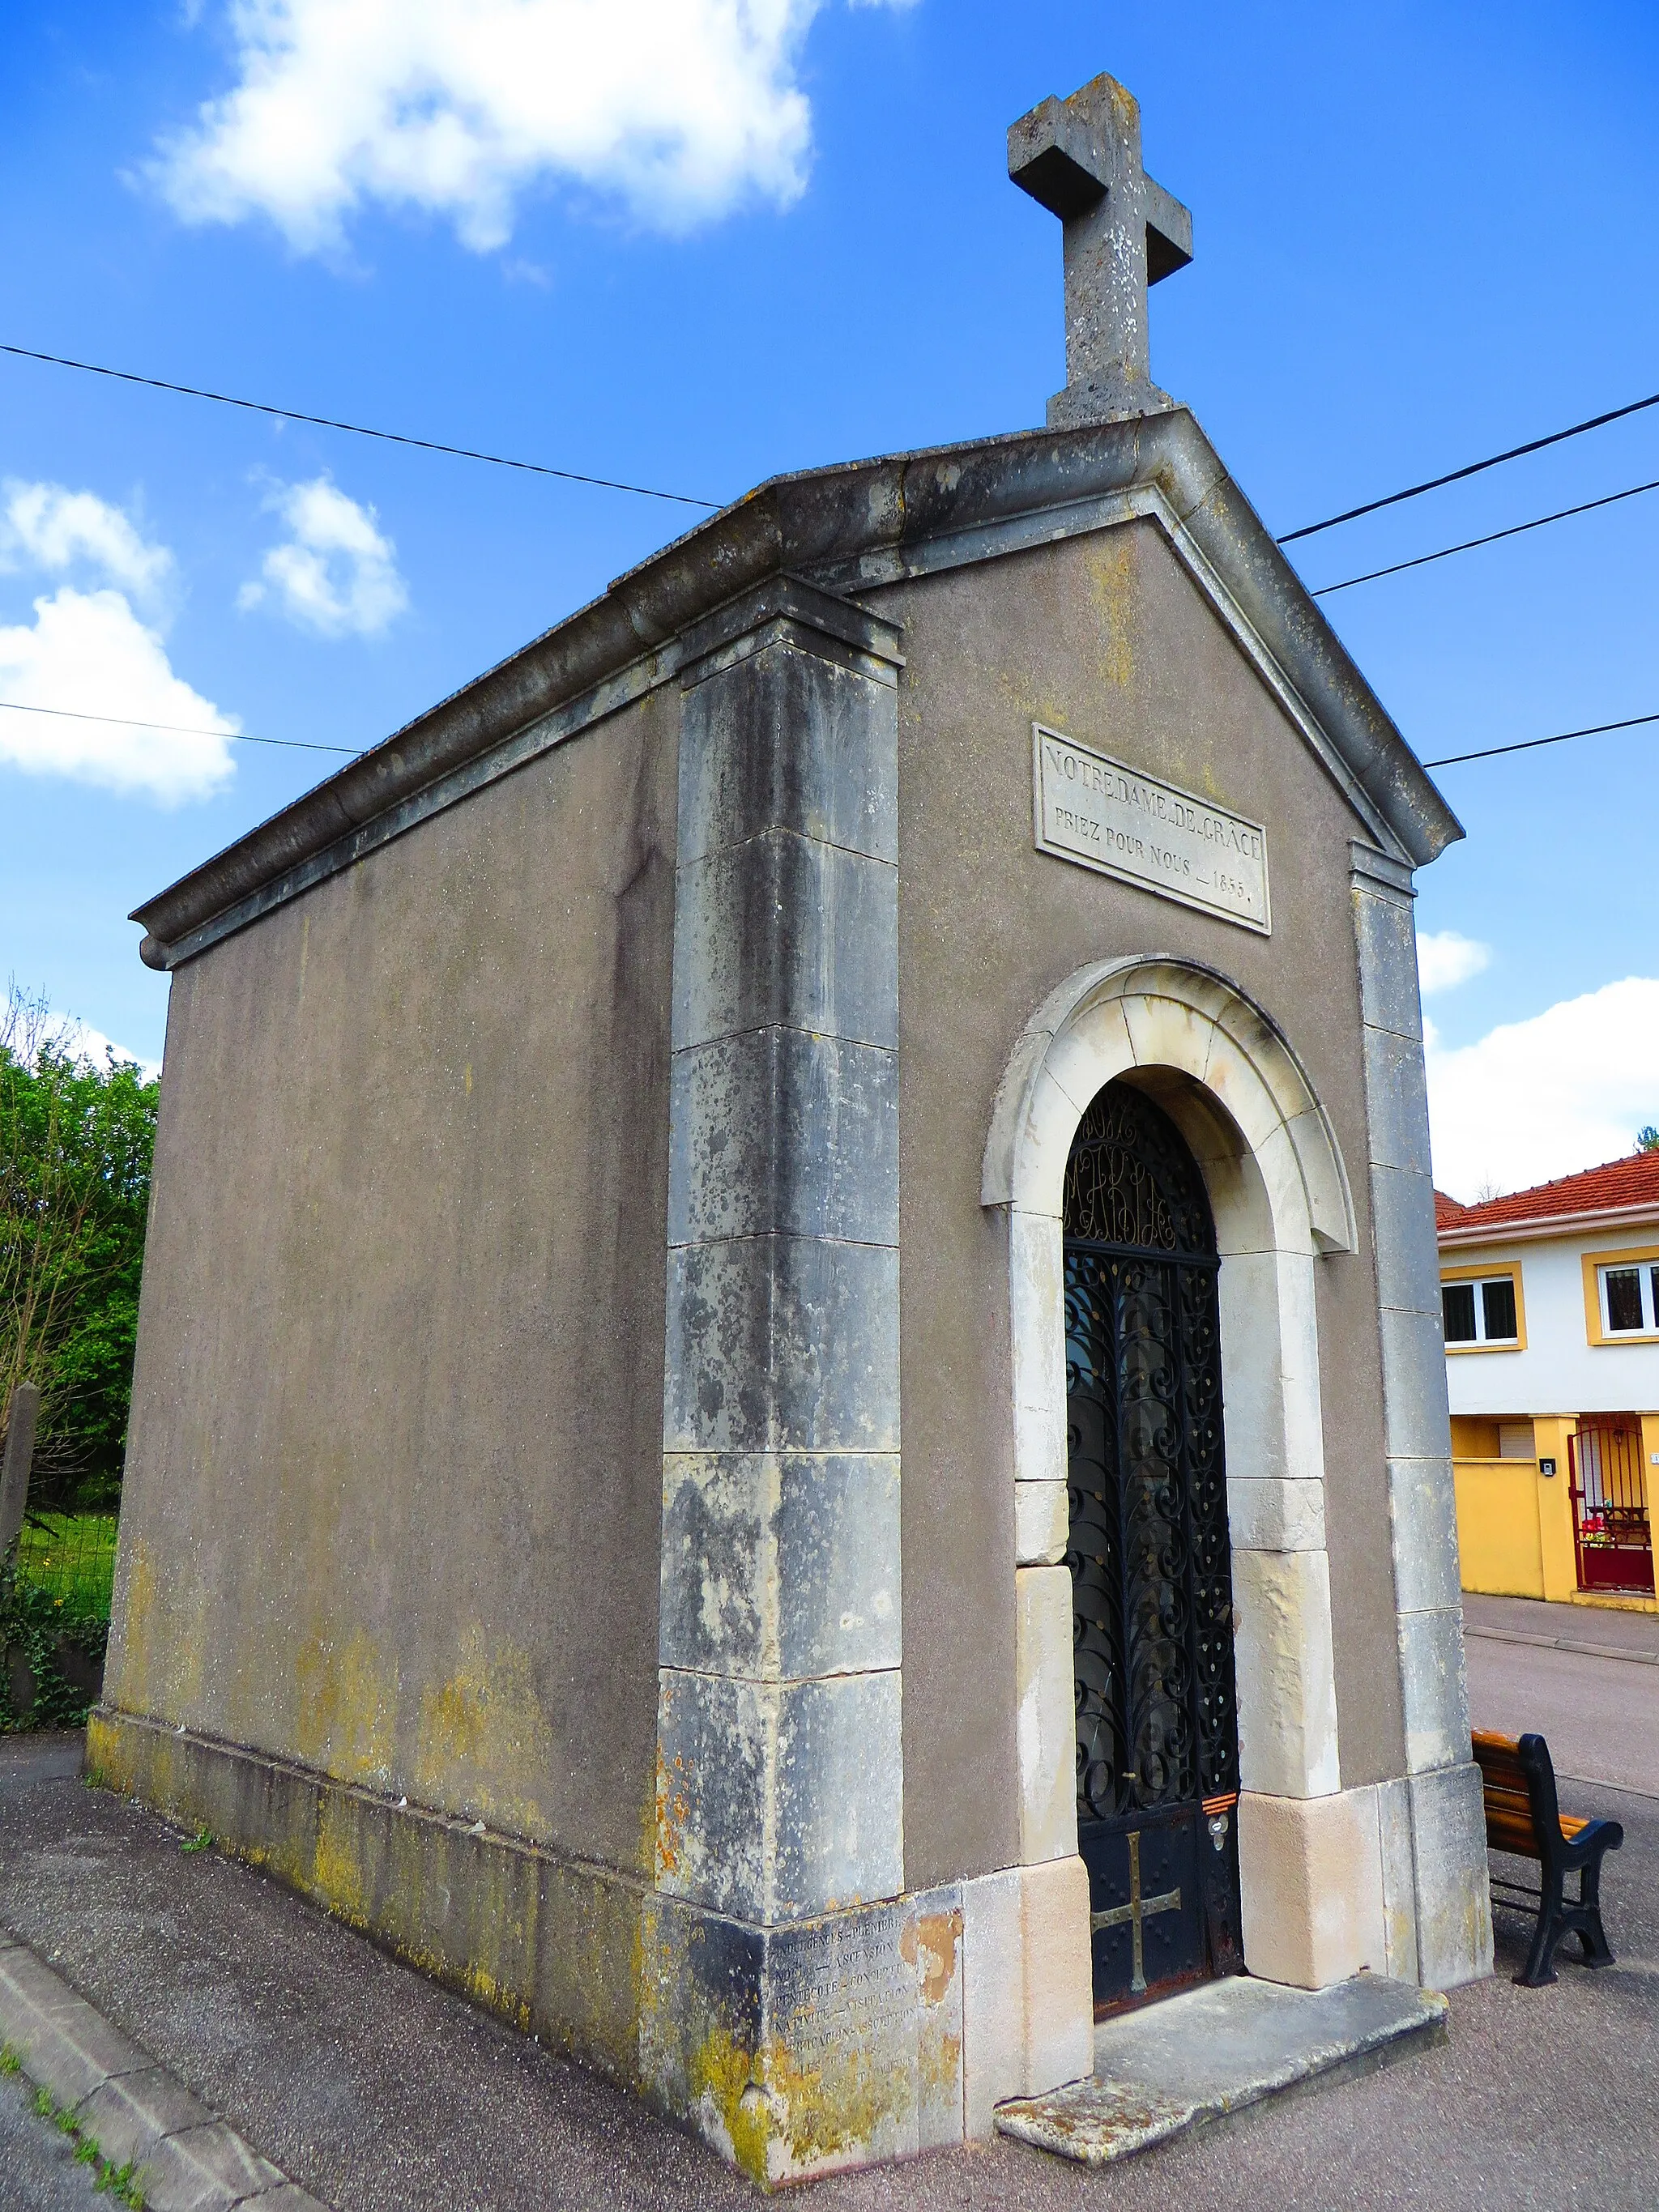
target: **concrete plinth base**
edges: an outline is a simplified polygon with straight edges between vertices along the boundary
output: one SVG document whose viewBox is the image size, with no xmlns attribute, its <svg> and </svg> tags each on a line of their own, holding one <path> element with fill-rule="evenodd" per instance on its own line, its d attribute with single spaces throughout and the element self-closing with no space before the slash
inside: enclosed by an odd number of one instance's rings
<svg viewBox="0 0 1659 2212">
<path fill-rule="evenodd" d="M 989 2135 L 996 2102 L 1082 2075 L 1091 2059 L 1087 1872 L 1076 1857 L 1013 1869 L 781 1924 L 757 1925 L 456 1816 L 399 1802 L 252 1749 L 103 1706 L 90 1717 L 88 1777 L 186 1824 L 210 1828 L 220 1846 L 290 1886 L 394 1954 L 640 2094 L 657 2110 L 691 2126 L 732 2162 L 767 2187 Z"/>
<path fill-rule="evenodd" d="M 1317 2078 L 1378 2063 L 1443 2037 L 1447 2001 L 1438 1994 L 1367 1973 L 1311 1993 L 1244 1977 L 1215 1983 L 1103 2024 L 1095 2031 L 1095 2075 L 1042 2096 L 1004 2103 L 995 2115 L 1000 2132 L 1075 2160 L 1095 2166 L 1153 2147 L 1188 2130 Z"/>
</svg>

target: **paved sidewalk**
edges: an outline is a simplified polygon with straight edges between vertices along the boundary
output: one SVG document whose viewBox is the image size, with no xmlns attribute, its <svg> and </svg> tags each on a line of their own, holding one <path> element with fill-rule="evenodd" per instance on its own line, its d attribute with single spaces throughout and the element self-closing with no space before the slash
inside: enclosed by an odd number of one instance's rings
<svg viewBox="0 0 1659 2212">
<path fill-rule="evenodd" d="M 1659 1614 L 1465 1592 L 1462 1598 L 1466 1633 L 1481 1638 L 1522 1643 L 1659 1666 Z"/>
<path fill-rule="evenodd" d="M 17 1738 L 0 1742 L 0 1920 L 295 2180 L 344 2212 L 399 2212 L 427 2205 L 470 2212 L 754 2207 L 756 2194 L 711 2154 L 627 2099 L 381 1954 L 277 1887 L 212 1850 L 186 1856 L 165 1824 L 71 1778 L 79 1745 Z M 1607 1863 L 1603 1896 L 1618 1966 L 1595 1978 L 1565 1962 L 1555 1988 L 1528 1993 L 1502 1978 L 1453 1995 L 1447 2044 L 1378 2074 L 1273 2103 L 1100 2174 L 1006 2142 L 825 2182 L 796 2195 L 817 2212 L 1164 2211 L 1172 2200 L 1200 2203 L 1217 2212 L 1441 2212 L 1449 2204 L 1650 2212 L 1659 2126 L 1659 1803 L 1597 1790 L 1593 1808 L 1625 1820 L 1627 1847 Z M 1506 1918 L 1499 1942 L 1503 1976 L 1524 1956 L 1523 1927 Z"/>
</svg>

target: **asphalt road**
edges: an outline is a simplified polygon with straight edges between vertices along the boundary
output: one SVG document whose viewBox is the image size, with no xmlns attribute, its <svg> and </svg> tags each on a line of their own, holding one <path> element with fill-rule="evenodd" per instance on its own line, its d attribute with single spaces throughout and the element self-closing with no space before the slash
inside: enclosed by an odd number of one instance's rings
<svg viewBox="0 0 1659 2212">
<path fill-rule="evenodd" d="M 213 1852 L 186 1857 L 161 1821 L 70 1779 L 76 1744 L 0 1743 L 0 1918 L 295 2178 L 345 2212 L 454 2207 L 458 2212 L 634 2212 L 634 2208 L 754 2208 L 756 2194 L 696 2142 L 653 2119 L 631 2100 L 390 1960 L 262 1877 Z M 1452 1995 L 1449 2039 L 1376 2074 L 1304 2091 L 1099 2174 L 1010 2142 L 978 2146 L 816 2185 L 793 2201 L 831 2212 L 1165 2212 L 1173 2203 L 1221 2212 L 1465 2212 L 1472 2207 L 1653 2212 L 1659 2142 L 1659 1773 L 1640 1767 L 1650 1797 L 1565 1784 L 1565 1808 L 1621 1818 L 1627 1843 L 1607 1863 L 1603 1899 L 1617 1965 L 1595 1976 L 1564 1960 L 1557 1985 L 1534 1992 L 1513 1987 L 1528 1931 L 1514 1915 L 1499 1916 L 1498 1977 Z M 1651 1704 L 1659 1669 L 1593 1661 L 1587 1699 L 1545 1727 L 1559 1757 L 1568 1741 L 1594 1747 L 1583 1765 L 1606 1765 Z M 1534 1723 L 1563 1684 L 1552 1652 L 1470 1641 L 1479 1717 L 1502 1727 Z M 62 2177 L 11 2160 L 0 2100 L 0 2205 L 57 2212 Z"/>
<path fill-rule="evenodd" d="M 1497 1640 L 1476 1634 L 1466 1638 L 1472 1724 L 1514 1735 L 1530 1729 L 1547 1737 L 1557 1773 L 1591 1784 L 1605 1784 L 1659 1798 L 1659 1665 Z M 1595 1637 L 1610 1632 L 1601 1624 L 1623 1617 L 1598 1615 L 1579 1607 L 1528 1606 L 1548 1630 Z M 1651 1636 L 1650 1616 L 1634 1619 Z"/>
</svg>

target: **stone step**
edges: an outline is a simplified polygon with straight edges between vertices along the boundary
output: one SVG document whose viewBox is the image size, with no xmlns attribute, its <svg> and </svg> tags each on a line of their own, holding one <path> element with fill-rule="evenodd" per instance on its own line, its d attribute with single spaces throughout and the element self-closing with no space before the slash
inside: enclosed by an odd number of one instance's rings
<svg viewBox="0 0 1659 2212">
<path fill-rule="evenodd" d="M 1207 1984 L 1099 2025 L 1095 2033 L 1094 2075 L 1036 2097 L 1010 2100 L 996 2108 L 999 2132 L 1068 2159 L 1094 2166 L 1139 2153 L 1200 2125 L 1322 2076 L 1336 2079 L 1444 2039 L 1448 2007 L 1441 1994 L 1376 1976 L 1364 1974 L 1314 1993 L 1242 1976 Z"/>
</svg>

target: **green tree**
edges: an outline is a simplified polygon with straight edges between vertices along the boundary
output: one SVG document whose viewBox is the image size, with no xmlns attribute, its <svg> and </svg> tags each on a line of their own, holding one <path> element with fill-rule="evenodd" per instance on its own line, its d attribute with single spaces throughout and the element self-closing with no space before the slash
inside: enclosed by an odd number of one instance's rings
<svg viewBox="0 0 1659 2212">
<path fill-rule="evenodd" d="M 12 988 L 0 1022 L 0 1410 L 17 1382 L 34 1381 L 42 1393 L 33 1498 L 43 1503 L 108 1503 L 118 1492 L 126 1428 L 159 1086 L 111 1054 L 97 1069 L 64 1048 L 45 1002 Z"/>
<path fill-rule="evenodd" d="M 1652 1125 L 1646 1125 L 1636 1133 L 1636 1152 L 1642 1153 L 1659 1152 L 1659 1128 Z"/>
</svg>

